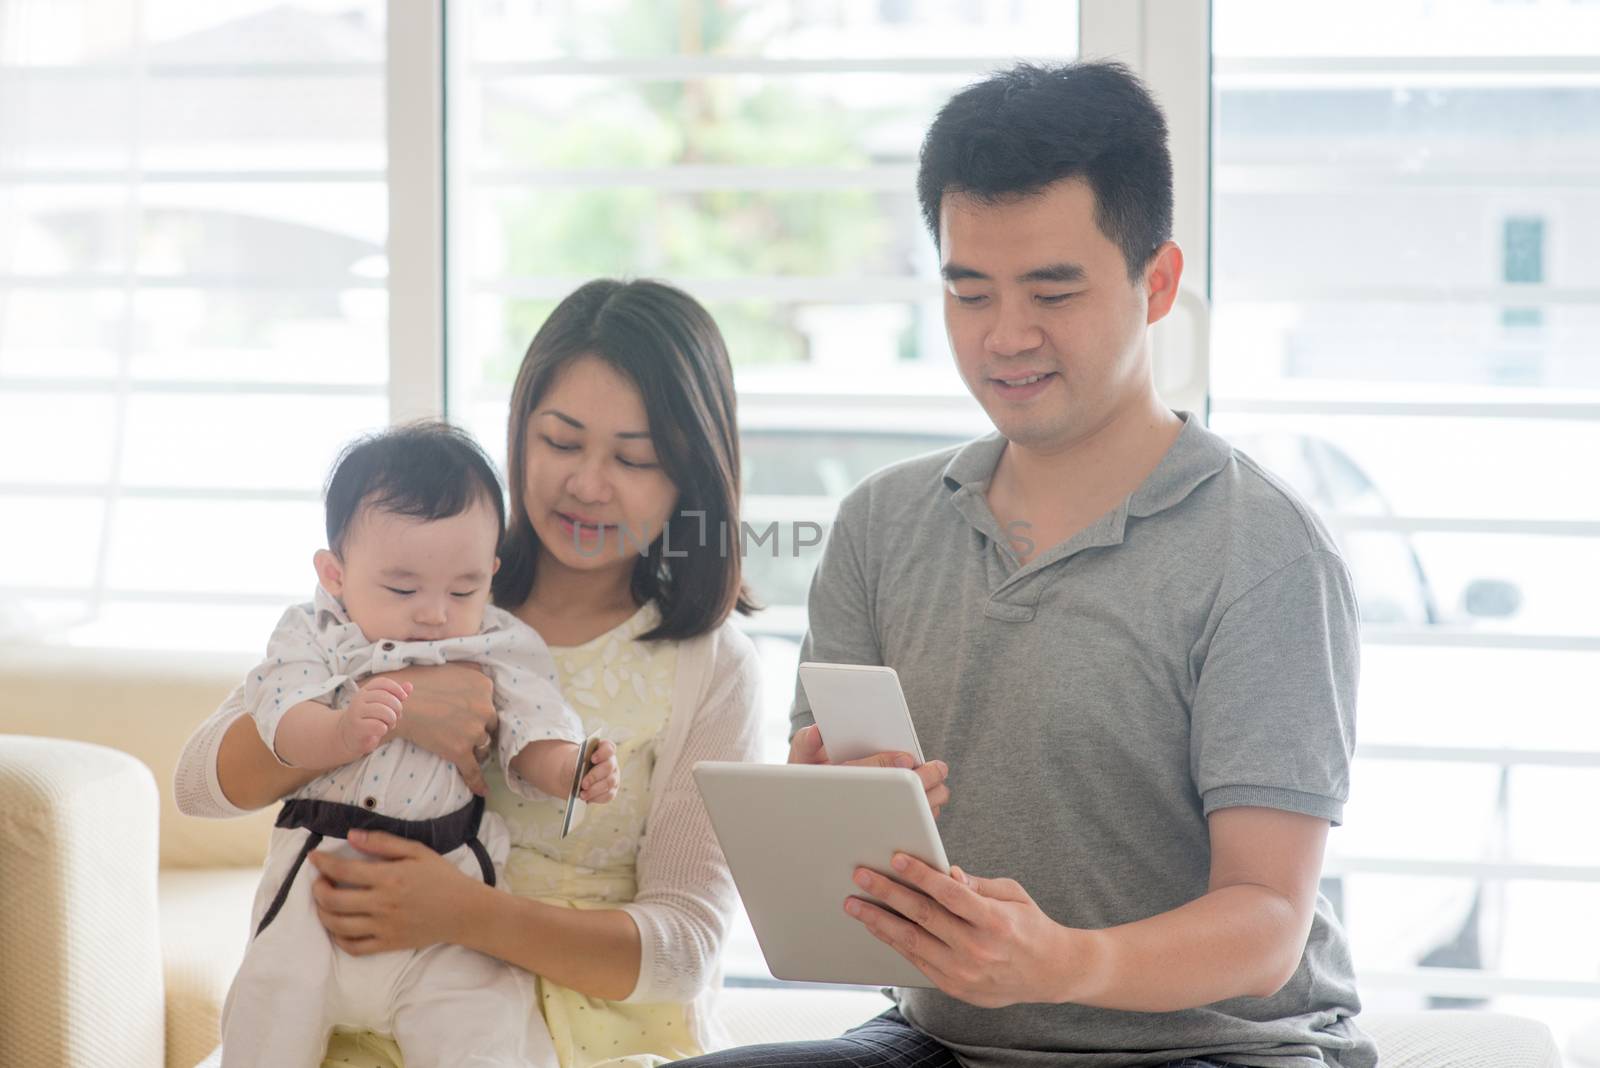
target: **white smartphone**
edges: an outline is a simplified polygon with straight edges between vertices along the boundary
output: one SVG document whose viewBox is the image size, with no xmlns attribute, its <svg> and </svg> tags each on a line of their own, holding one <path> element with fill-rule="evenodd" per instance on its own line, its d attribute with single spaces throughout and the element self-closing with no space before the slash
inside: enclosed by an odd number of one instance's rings
<svg viewBox="0 0 1600 1068">
<path fill-rule="evenodd" d="M 925 762 L 895 669 L 884 666 L 806 662 L 799 665 L 799 676 L 831 762 L 838 763 L 886 752 L 908 752 L 920 763 Z"/>
</svg>

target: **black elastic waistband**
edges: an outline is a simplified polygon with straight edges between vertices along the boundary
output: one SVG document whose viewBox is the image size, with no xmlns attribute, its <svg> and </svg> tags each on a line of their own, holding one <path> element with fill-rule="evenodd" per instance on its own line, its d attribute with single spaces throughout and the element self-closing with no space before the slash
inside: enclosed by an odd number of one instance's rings
<svg viewBox="0 0 1600 1068">
<path fill-rule="evenodd" d="M 276 821 L 276 827 L 291 829 L 303 828 L 321 836 L 345 839 L 351 830 L 384 831 L 425 845 L 442 855 L 475 841 L 485 808 L 485 798 L 475 795 L 467 805 L 447 815 L 426 820 L 402 820 L 360 807 L 332 801 L 297 798 L 284 801 Z"/>
</svg>

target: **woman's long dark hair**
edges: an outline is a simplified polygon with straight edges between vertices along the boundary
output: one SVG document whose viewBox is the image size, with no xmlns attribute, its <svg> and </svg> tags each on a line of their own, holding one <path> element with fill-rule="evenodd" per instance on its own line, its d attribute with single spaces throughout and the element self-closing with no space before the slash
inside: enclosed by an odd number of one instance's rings
<svg viewBox="0 0 1600 1068">
<path fill-rule="evenodd" d="M 641 638 L 678 640 L 700 635 L 720 625 L 734 610 L 747 614 L 758 608 L 742 580 L 739 519 L 740 465 L 732 368 L 723 337 L 707 310 L 685 292 L 660 282 L 601 279 L 585 284 L 560 302 L 533 338 L 516 379 L 510 407 L 507 455 L 510 520 L 493 586 L 494 602 L 509 610 L 521 605 L 531 592 L 540 543 L 524 506 L 529 419 L 558 372 L 575 359 L 593 355 L 634 383 L 644 399 L 651 438 L 663 470 L 678 489 L 678 500 L 665 528 L 635 563 L 630 586 L 636 603 L 657 602 L 661 622 Z M 663 537 L 669 539 L 672 557 L 663 556 Z"/>
</svg>

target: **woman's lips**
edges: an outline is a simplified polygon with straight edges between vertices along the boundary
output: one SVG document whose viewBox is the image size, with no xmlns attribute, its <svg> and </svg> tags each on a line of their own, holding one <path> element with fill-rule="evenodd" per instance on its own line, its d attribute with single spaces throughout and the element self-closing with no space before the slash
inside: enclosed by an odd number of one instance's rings
<svg viewBox="0 0 1600 1068">
<path fill-rule="evenodd" d="M 607 525 L 585 518 L 576 517 L 566 513 L 558 512 L 554 514 L 568 537 L 576 537 L 585 540 L 594 540 L 601 537 Z"/>
</svg>

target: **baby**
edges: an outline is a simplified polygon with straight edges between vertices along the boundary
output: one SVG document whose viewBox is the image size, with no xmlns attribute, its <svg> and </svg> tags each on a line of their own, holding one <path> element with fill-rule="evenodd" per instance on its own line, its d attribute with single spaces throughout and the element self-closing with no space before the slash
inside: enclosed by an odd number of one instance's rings
<svg viewBox="0 0 1600 1068">
<path fill-rule="evenodd" d="M 303 861 L 312 849 L 351 849 L 343 840 L 352 828 L 385 830 L 427 844 L 466 872 L 494 886 L 510 845 L 505 826 L 466 785 L 453 764 L 391 734 L 411 688 L 379 674 L 409 665 L 469 661 L 482 665 L 494 682 L 498 757 L 509 787 L 527 799 L 567 798 L 585 737 L 578 717 L 561 699 L 549 650 L 533 630 L 487 602 L 505 515 L 500 486 L 491 464 L 467 435 L 441 424 L 424 422 L 360 439 L 339 458 L 326 490 L 327 547 L 313 557 L 319 583 L 313 602 L 288 609 L 271 637 L 266 658 L 245 680 L 245 704 L 265 743 L 286 764 L 324 772 L 282 805 L 252 914 L 253 937 L 223 1009 L 224 1067 L 315 1068 L 336 1025 L 393 1035 L 409 1068 L 442 1065 L 507 1066 L 556 1065 L 555 1051 L 532 1005 L 530 977 L 504 963 L 454 944 L 356 957 L 338 950 L 317 918 L 310 889 L 316 873 Z M 601 741 L 578 794 L 583 801 L 603 803 L 615 797 L 618 779 L 614 745 Z"/>
</svg>

